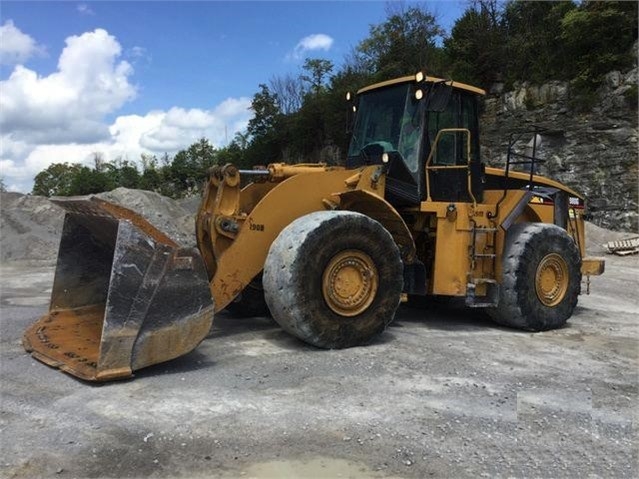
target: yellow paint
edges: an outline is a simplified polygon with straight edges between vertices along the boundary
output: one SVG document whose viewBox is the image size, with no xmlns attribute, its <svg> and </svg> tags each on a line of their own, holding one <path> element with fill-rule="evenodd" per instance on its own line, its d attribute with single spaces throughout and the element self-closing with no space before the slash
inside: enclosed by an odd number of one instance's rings
<svg viewBox="0 0 639 479">
<path fill-rule="evenodd" d="M 527 190 L 485 190 L 481 199 L 473 196 L 470 167 L 471 151 L 471 132 L 463 127 L 439 131 L 424 166 L 427 199 L 417 206 L 396 209 L 385 200 L 385 174 L 383 165 L 375 165 L 353 170 L 319 164 L 288 165 L 281 163 L 268 165 L 266 176 L 240 190 L 239 172 L 231 165 L 213 168 L 197 221 L 198 243 L 209 272 L 216 310 L 224 309 L 262 269 L 270 246 L 280 232 L 294 220 L 311 212 L 336 209 L 361 212 L 381 222 L 398 244 L 404 263 L 409 265 L 432 242 L 432 265 L 425 265 L 431 273 L 428 279 L 428 293 L 433 294 L 464 296 L 469 282 L 476 283 L 475 293 L 479 296 L 486 293 L 486 286 L 481 279 L 501 280 L 501 255 L 505 240 L 504 221 L 554 223 L 554 206 L 534 197 L 522 208 Z M 430 171 L 436 169 L 464 169 L 468 172 L 467 179 L 468 203 L 433 201 L 430 194 Z M 432 165 L 440 136 L 451 132 L 462 133 L 465 137 L 467 165 Z M 338 298 L 342 292 L 360 288 L 351 284 L 365 268 L 341 268 L 328 289 Z M 583 211 L 570 209 L 567 230 L 579 245 L 582 257 L 585 253 Z M 537 184 L 560 189 L 573 197 L 582 198 L 579 194 L 555 181 L 534 174 L 532 179 Z M 358 94 L 392 85 L 416 81 L 415 76 L 408 76 L 362 88 Z M 480 94 L 485 91 L 454 81 L 451 86 Z M 510 171 L 509 177 L 520 180 L 530 181 L 530 174 Z M 486 175 L 504 177 L 506 171 L 496 168 L 486 168 Z M 540 288 L 550 282 L 551 269 L 541 275 Z M 510 217 L 515 208 L 521 208 L 517 217 Z M 427 77 L 426 82 L 442 81 L 437 78 Z M 335 308 L 344 308 L 337 300 Z M 423 244 L 414 244 L 418 237 Z"/>
<path fill-rule="evenodd" d="M 601 258 L 593 258 L 587 257 L 582 259 L 582 264 L 581 271 L 583 275 L 594 276 L 603 274 L 605 267 L 605 260 Z"/>
<path fill-rule="evenodd" d="M 357 93 L 359 94 L 393 85 L 404 83 L 414 82 L 416 83 L 415 75 L 411 75 L 374 84 L 360 89 Z M 427 76 L 425 79 L 426 82 L 434 83 L 435 82 L 447 82 L 454 88 L 462 89 L 474 93 L 482 95 L 486 94 L 485 90 L 463 83 L 444 79 L 436 77 Z"/>
</svg>

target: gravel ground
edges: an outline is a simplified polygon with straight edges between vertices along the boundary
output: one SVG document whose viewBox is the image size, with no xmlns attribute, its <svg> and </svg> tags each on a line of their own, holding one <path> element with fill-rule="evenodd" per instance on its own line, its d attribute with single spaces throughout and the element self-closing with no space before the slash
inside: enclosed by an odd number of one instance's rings
<svg viewBox="0 0 639 479">
<path fill-rule="evenodd" d="M 390 328 L 373 345 L 337 351 L 320 351 L 295 340 L 266 318 L 234 319 L 222 313 L 216 317 L 210 336 L 192 354 L 138 372 L 133 380 L 101 385 L 86 384 L 34 360 L 21 349 L 22 332 L 47 310 L 63 212 L 43 198 L 1 193 L 0 204 L 0 477 L 343 477 L 639 477 L 637 435 L 639 371 L 639 256 L 621 257 L 608 256 L 605 276 L 594 278 L 591 296 L 583 296 L 569 326 L 561 330 L 534 334 L 497 327 L 479 313 L 442 305 L 425 310 L 402 307 Z M 120 189 L 103 196 L 133 209 L 183 244 L 192 242 L 194 199 L 175 202 L 147 192 Z M 590 253 L 603 254 L 602 243 L 629 236 L 587 224 Z"/>
<path fill-rule="evenodd" d="M 581 296 L 579 306 L 566 329 L 534 334 L 499 328 L 479 315 L 452 306 L 421 310 L 402 307 L 394 324 L 372 345 L 337 351 L 320 351 L 294 340 L 265 318 L 238 320 L 219 314 L 210 335 L 193 353 L 177 360 L 140 371 L 133 380 L 100 385 L 89 385 L 33 360 L 21 347 L 20 337 L 26 327 L 46 311 L 53 269 L 13 264 L 1 267 L 0 374 L 1 388 L 0 427 L 0 477 L 10 477 L 484 477 L 637 477 L 639 473 L 637 440 L 639 257 L 607 257 L 606 275 L 593 279 L 591 296 Z"/>
</svg>

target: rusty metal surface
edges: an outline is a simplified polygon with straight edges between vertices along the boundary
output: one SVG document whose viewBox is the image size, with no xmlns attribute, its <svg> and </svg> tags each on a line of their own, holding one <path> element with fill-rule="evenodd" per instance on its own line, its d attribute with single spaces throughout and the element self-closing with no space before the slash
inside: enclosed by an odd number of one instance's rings
<svg viewBox="0 0 639 479">
<path fill-rule="evenodd" d="M 133 222 L 125 209 L 99 201 L 76 200 L 65 202 L 66 216 L 59 251 L 49 313 L 29 328 L 24 337 L 24 345 L 37 359 L 85 380 L 100 381 L 129 377 L 134 370 L 178 357 L 194 349 L 207 334 L 211 326 L 214 310 L 204 263 L 197 250 L 178 247 L 147 223 Z"/>
<path fill-rule="evenodd" d="M 52 198 L 51 201 L 66 210 L 67 212 L 83 216 L 85 218 L 95 217 L 104 219 L 121 220 L 126 220 L 155 241 L 161 243 L 174 247 L 178 246 L 175 242 L 165 234 L 156 228 L 143 217 L 137 213 L 124 207 L 109 202 L 97 197 L 94 196 L 90 197 L 82 197 Z"/>
<path fill-rule="evenodd" d="M 86 380 L 95 380 L 97 376 L 97 367 L 104 312 L 104 305 L 100 304 L 81 308 L 57 311 L 52 311 L 28 328 L 23 338 L 23 344 L 26 350 L 32 353 L 38 359 L 54 367 L 58 367 L 73 375 Z M 131 370 L 121 377 L 127 377 L 131 375 Z"/>
</svg>

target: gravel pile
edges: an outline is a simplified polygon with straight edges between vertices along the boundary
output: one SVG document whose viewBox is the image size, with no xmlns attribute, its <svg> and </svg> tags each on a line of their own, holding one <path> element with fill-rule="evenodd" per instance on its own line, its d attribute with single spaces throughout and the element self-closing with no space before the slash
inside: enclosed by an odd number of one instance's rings
<svg viewBox="0 0 639 479">
<path fill-rule="evenodd" d="M 162 196 L 157 193 L 148 191 L 123 188 L 118 188 L 112 191 L 98 194 L 97 197 L 125 207 L 139 214 L 161 231 L 170 237 L 179 244 L 186 247 L 196 247 L 195 228 L 195 216 L 197 209 L 185 209 L 180 203 L 190 206 L 192 202 L 178 201 Z M 197 203 L 199 204 L 199 197 Z"/>
<path fill-rule="evenodd" d="M 64 215 L 64 211 L 44 197 L 2 192 L 0 196 L 0 262 L 19 261 L 54 262 L 57 255 L 59 240 L 62 230 Z"/>
<path fill-rule="evenodd" d="M 20 261 L 55 264 L 65 211 L 44 197 L 2 192 L 0 196 L 0 263 Z M 196 243 L 194 218 L 196 209 L 193 200 L 180 201 L 190 209 L 185 209 L 176 201 L 153 192 L 121 188 L 112 191 L 95 195 L 101 198 L 132 210 L 144 217 L 157 228 L 183 246 L 194 247 Z"/>
</svg>

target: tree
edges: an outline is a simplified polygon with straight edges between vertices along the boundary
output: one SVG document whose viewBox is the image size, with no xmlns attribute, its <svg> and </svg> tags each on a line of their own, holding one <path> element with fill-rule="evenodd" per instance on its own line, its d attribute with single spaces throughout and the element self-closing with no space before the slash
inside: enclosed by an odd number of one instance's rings
<svg viewBox="0 0 639 479">
<path fill-rule="evenodd" d="M 79 166 L 78 170 L 74 172 L 70 187 L 69 195 L 81 195 L 94 194 L 114 189 L 116 185 L 108 173 L 87 167 L 88 166 Z"/>
<path fill-rule="evenodd" d="M 35 195 L 50 197 L 51 196 L 68 196 L 72 194 L 72 183 L 74 178 L 78 171 L 82 166 L 80 164 L 58 163 L 54 163 L 36 175 L 32 192 Z"/>
<path fill-rule="evenodd" d="M 158 167 L 158 159 L 154 156 L 146 154 L 141 154 L 142 173 L 139 180 L 139 188 L 151 191 L 159 191 L 162 185 L 162 176 Z"/>
<path fill-rule="evenodd" d="M 559 79 L 564 77 L 564 70 L 567 58 L 563 55 L 566 50 L 561 39 L 562 19 L 569 11 L 575 9 L 575 4 L 571 2 L 534 2 L 514 1 L 507 4 L 503 13 L 504 30 L 507 39 L 505 47 L 505 77 L 509 82 L 526 80 L 539 83 L 552 79 Z M 582 35 L 589 35 L 588 31 L 583 31 Z"/>
<path fill-rule="evenodd" d="M 303 102 L 304 90 L 304 86 L 301 78 L 289 74 L 282 76 L 273 76 L 269 82 L 269 88 L 277 98 L 278 107 L 280 112 L 286 115 L 291 114 L 299 110 Z"/>
<path fill-rule="evenodd" d="M 249 147 L 246 152 L 246 156 L 248 164 L 263 164 L 276 161 L 281 157 L 283 146 L 287 144 L 287 132 L 283 121 L 283 116 L 279 107 L 277 95 L 270 91 L 269 87 L 264 84 L 259 84 L 260 91 L 254 95 L 251 108 L 254 112 L 254 116 L 248 123 L 247 132 L 250 137 Z"/>
<path fill-rule="evenodd" d="M 451 66 L 451 76 L 456 80 L 488 88 L 491 83 L 501 79 L 505 61 L 504 45 L 506 44 L 506 38 L 502 24 L 502 15 L 496 0 L 480 0 L 473 3 L 454 24 L 450 36 L 444 42 L 446 55 Z"/>
<path fill-rule="evenodd" d="M 307 58 L 304 63 L 303 68 L 304 73 L 300 76 L 300 80 L 309 84 L 311 93 L 318 94 L 323 90 L 328 75 L 332 72 L 334 65 L 329 60 L 321 59 L 315 59 Z"/>
<path fill-rule="evenodd" d="M 199 191 L 201 183 L 206 179 L 208 170 L 212 166 L 217 163 L 216 158 L 216 153 L 214 148 L 207 139 L 203 138 L 189 146 L 186 150 L 182 150 L 177 153 L 168 167 L 166 171 L 166 178 L 171 184 L 171 196 L 181 196 L 189 193 L 193 191 Z"/>
<path fill-rule="evenodd" d="M 0 178 L 0 192 L 6 192 L 7 190 L 5 184 L 4 179 L 1 175 Z"/>
<path fill-rule="evenodd" d="M 140 174 L 135 164 L 131 163 L 127 160 L 123 160 L 120 157 L 113 162 L 114 166 L 114 181 L 119 187 L 132 188 L 138 188 L 140 185 Z"/>
<path fill-rule="evenodd" d="M 568 12 L 561 20 L 561 40 L 567 55 L 570 77 L 575 79 L 574 83 L 579 89 L 594 90 L 601 82 L 604 75 L 610 71 L 630 67 L 633 60 L 633 55 L 630 51 L 632 45 L 637 39 L 637 27 L 638 4 L 634 2 L 584 2 L 578 7 Z"/>
<path fill-rule="evenodd" d="M 444 69 L 443 54 L 437 43 L 443 39 L 445 32 L 438 24 L 435 17 L 421 6 L 407 6 L 402 3 L 394 3 L 389 7 L 387 20 L 381 24 L 372 26 L 368 37 L 360 42 L 357 46 L 354 53 L 354 63 L 374 75 L 379 81 L 424 70 L 432 74 L 441 73 Z"/>
<path fill-rule="evenodd" d="M 278 120 L 281 115 L 278 98 L 276 94 L 272 93 L 268 86 L 264 84 L 259 84 L 260 91 L 254 95 L 251 105 L 254 115 L 248 124 L 247 131 L 253 138 L 258 138 L 265 137 L 272 133 Z"/>
<path fill-rule="evenodd" d="M 243 135 L 239 132 L 232 141 L 225 147 L 218 150 L 216 154 L 217 163 L 221 165 L 231 163 L 240 168 L 250 168 L 253 166 L 247 162 L 245 155 L 246 143 L 243 139 Z"/>
</svg>

